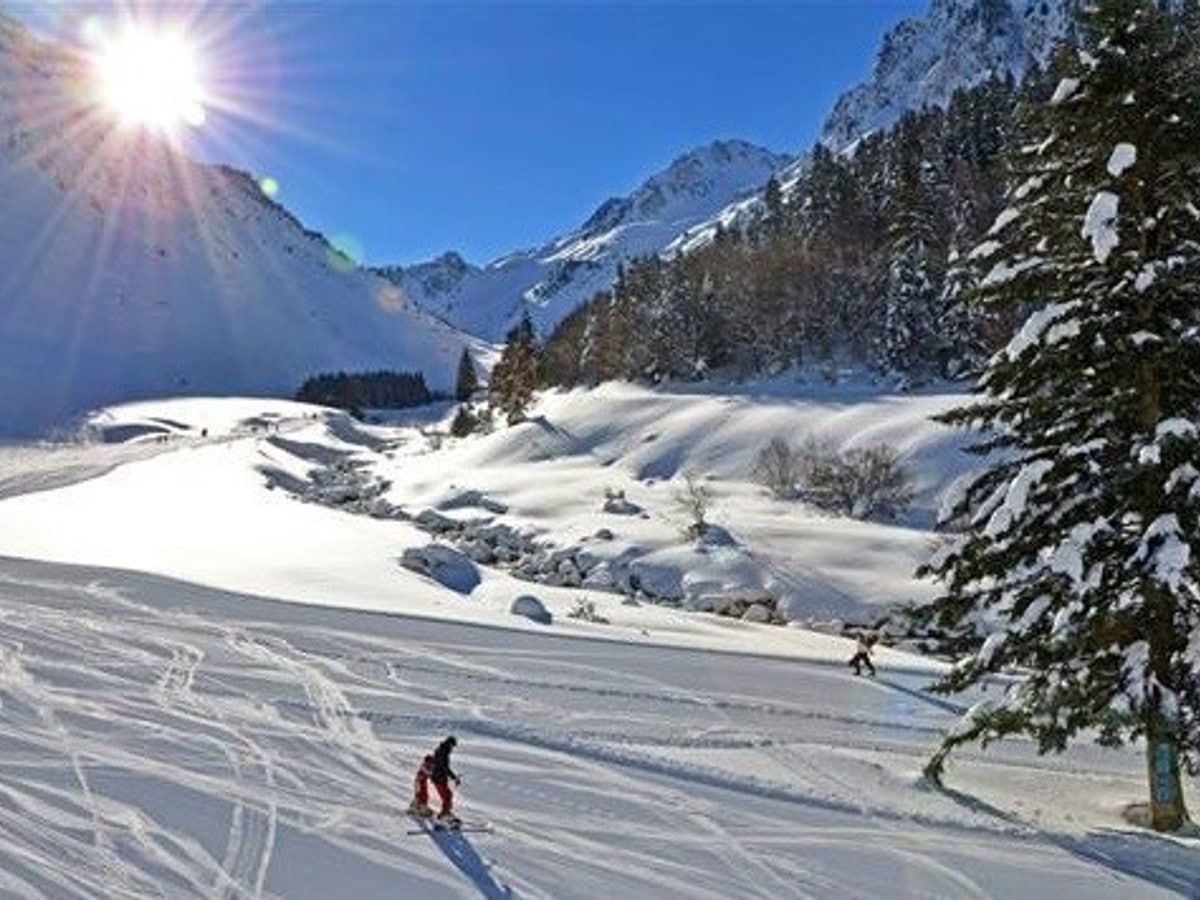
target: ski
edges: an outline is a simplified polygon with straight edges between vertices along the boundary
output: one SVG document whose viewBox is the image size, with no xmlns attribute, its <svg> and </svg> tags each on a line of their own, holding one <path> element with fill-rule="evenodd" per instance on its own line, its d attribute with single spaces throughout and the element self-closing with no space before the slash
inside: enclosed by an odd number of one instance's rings
<svg viewBox="0 0 1200 900">
<path fill-rule="evenodd" d="M 479 822 L 465 823 L 458 825 L 450 825 L 430 822 L 420 827 L 407 830 L 406 835 L 432 834 L 461 832 L 466 833 L 492 833 L 494 829 L 490 823 Z"/>
</svg>

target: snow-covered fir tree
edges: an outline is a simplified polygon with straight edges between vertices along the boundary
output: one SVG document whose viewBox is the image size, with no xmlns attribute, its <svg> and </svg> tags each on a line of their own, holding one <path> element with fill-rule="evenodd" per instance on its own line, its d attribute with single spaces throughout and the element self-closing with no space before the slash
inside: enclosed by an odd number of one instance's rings
<svg viewBox="0 0 1200 900">
<path fill-rule="evenodd" d="M 468 402 L 479 387 L 479 382 L 474 363 L 468 350 L 464 348 L 460 356 L 456 373 L 455 388 L 455 398 L 459 403 Z"/>
<path fill-rule="evenodd" d="M 505 415 L 508 425 L 516 424 L 524 420 L 526 411 L 531 403 L 539 382 L 538 347 L 534 328 L 528 315 L 524 315 L 518 325 L 509 331 L 502 355 L 493 368 L 489 385 L 489 401 L 492 406 Z"/>
<path fill-rule="evenodd" d="M 893 192 L 897 207 L 891 224 L 889 254 L 891 261 L 884 287 L 884 319 L 877 352 L 880 364 L 889 371 L 922 373 L 933 368 L 933 351 L 940 327 L 942 267 L 937 229 L 936 211 L 930 197 L 929 177 L 921 171 L 928 167 L 913 150 L 903 161 L 898 184 Z"/>
<path fill-rule="evenodd" d="M 947 417 L 950 422 L 982 428 L 989 466 L 944 512 L 962 530 L 926 570 L 944 583 L 943 594 L 917 617 L 943 630 L 949 645 L 973 648 L 938 684 L 945 691 L 960 691 L 999 671 L 1018 670 L 1023 677 L 999 698 L 978 705 L 948 737 L 927 770 L 939 777 L 946 753 L 963 742 L 1027 732 L 1043 751 L 1059 750 L 1085 730 L 1111 741 L 1146 740 L 1153 827 L 1170 831 L 1186 821 L 1179 766 L 1200 766 L 1200 283 L 1200 32 L 1195 0 L 1174 13 L 1149 0 L 1102 0 L 1081 13 L 1082 46 L 1060 62 L 1058 87 L 1050 101 L 1026 112 L 1029 141 L 1017 158 L 1009 204 L 974 257 L 986 265 L 974 298 L 986 307 L 1031 309 L 1023 327 L 984 369 L 977 402 Z"/>
</svg>

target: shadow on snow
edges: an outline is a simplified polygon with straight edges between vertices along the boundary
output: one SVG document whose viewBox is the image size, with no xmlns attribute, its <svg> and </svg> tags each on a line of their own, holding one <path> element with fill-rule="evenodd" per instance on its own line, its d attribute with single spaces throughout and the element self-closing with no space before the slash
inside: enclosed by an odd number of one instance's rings
<svg viewBox="0 0 1200 900">
<path fill-rule="evenodd" d="M 1106 830 L 1074 835 L 1037 830 L 1030 838 L 1044 840 L 1087 862 L 1101 866 L 1121 875 L 1137 879 L 1191 898 L 1200 898 L 1200 855 L 1193 849 L 1182 845 L 1169 838 L 1153 834 Z M 973 811 L 985 813 L 1015 825 L 1031 827 L 1013 814 L 998 808 L 977 797 L 943 786 L 939 791 L 957 803 Z"/>
<path fill-rule="evenodd" d="M 450 830 L 442 831 L 430 830 L 429 835 L 445 856 L 465 875 L 470 878 L 485 900 L 511 900 L 513 893 L 511 888 L 496 881 L 488 870 L 488 866 L 478 854 L 464 834 Z"/>
</svg>

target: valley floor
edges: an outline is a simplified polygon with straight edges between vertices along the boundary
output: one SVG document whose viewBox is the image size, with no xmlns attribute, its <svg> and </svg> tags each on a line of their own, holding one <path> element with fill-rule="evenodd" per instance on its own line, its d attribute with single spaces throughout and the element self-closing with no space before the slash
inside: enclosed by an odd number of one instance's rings
<svg viewBox="0 0 1200 900">
<path fill-rule="evenodd" d="M 754 624 L 604 592 L 522 581 L 500 566 L 478 566 L 472 588 L 400 566 L 402 553 L 432 541 L 410 518 L 374 517 L 301 500 L 277 484 L 306 484 L 335 464 L 380 478 L 414 518 L 424 508 L 456 513 L 465 495 L 492 508 L 474 509 L 547 537 L 644 555 L 685 582 L 703 565 L 706 586 L 774 585 L 815 618 L 844 609 L 869 612 L 911 588 L 912 560 L 931 538 L 923 530 L 833 519 L 780 505 L 743 477 L 763 440 L 803 420 L 845 442 L 884 430 L 906 443 L 932 505 L 946 480 L 947 438 L 926 423 L 945 398 L 880 398 L 865 405 L 772 398 L 672 397 L 618 387 L 549 399 L 538 422 L 436 449 L 418 427 L 378 434 L 310 408 L 268 401 L 178 401 L 106 413 L 121 443 L 0 447 L 0 683 L 0 898 L 415 898 L 645 898 L 1200 898 L 1200 841 L 1156 836 L 1123 825 L 1121 808 L 1146 796 L 1141 752 L 1080 745 L 1060 757 L 1040 757 L 1021 740 L 956 755 L 943 791 L 922 782 L 920 768 L 971 697 L 947 700 L 925 692 L 938 663 L 889 649 L 877 652 L 878 678 L 856 678 L 845 665 L 853 642 L 802 628 Z M 464 778 L 457 811 L 492 832 L 417 834 L 405 813 L 417 761 L 448 733 L 460 739 L 453 763 Z M 738 542 L 704 552 L 681 537 L 670 507 L 672 480 L 685 465 L 702 465 L 720 495 L 716 513 Z M 529 591 L 547 604 L 552 625 L 511 614 L 513 597 Z M 600 509 L 613 485 L 644 510 L 621 517 Z M 592 598 L 609 623 L 571 616 L 580 598 Z M 602 526 L 614 535 L 605 545 L 588 539 Z"/>
</svg>

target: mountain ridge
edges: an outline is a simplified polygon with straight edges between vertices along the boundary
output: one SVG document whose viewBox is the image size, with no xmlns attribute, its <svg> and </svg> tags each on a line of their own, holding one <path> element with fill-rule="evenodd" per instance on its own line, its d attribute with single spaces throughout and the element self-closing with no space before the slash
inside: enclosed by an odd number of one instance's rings
<svg viewBox="0 0 1200 900">
<path fill-rule="evenodd" d="M 411 304 L 389 283 L 359 269 L 263 191 L 251 173 L 192 161 L 165 141 L 110 123 L 87 97 L 84 61 L 62 45 L 40 42 L 18 23 L 0 17 L 0 192 L 7 210 L 0 220 L 0 414 L 0 436 L 23 436 L 46 432 L 100 405 L 148 396 L 211 394 L 291 395 L 309 375 L 328 370 L 397 369 L 422 372 L 434 389 L 450 389 L 461 349 L 479 344 Z"/>
<path fill-rule="evenodd" d="M 786 187 L 796 182 L 807 168 L 807 154 L 773 154 L 775 162 L 756 173 L 757 184 L 740 186 L 724 203 L 711 202 L 709 212 L 664 221 L 653 218 L 663 195 L 689 194 L 688 175 L 696 177 L 701 195 L 714 201 L 714 192 L 704 193 L 704 160 L 719 169 L 721 161 L 749 151 L 751 143 L 719 140 L 683 154 L 628 195 L 606 199 L 576 231 L 547 240 L 541 247 L 515 251 L 482 266 L 472 265 L 452 251 L 428 262 L 377 269 L 414 301 L 465 330 L 498 342 L 524 311 L 544 335 L 581 303 L 613 284 L 620 264 L 640 255 L 684 253 L 710 242 L 719 230 L 745 225 L 763 212 L 763 190 L 772 176 Z M 945 108 L 954 92 L 993 77 L 1021 77 L 1032 63 L 1045 64 L 1055 43 L 1070 36 L 1076 0 L 933 0 L 926 14 L 903 19 L 885 33 L 868 79 L 839 95 L 822 127 L 820 142 L 836 152 L 848 151 L 865 135 L 892 127 L 904 113 L 935 105 Z M 631 234 L 654 222 L 653 234 Z"/>
<path fill-rule="evenodd" d="M 972 87 L 990 78 L 1009 76 L 1019 80 L 1032 64 L 1045 65 L 1056 43 L 1070 37 L 1078 0 L 933 0 L 927 15 L 904 19 L 885 34 L 868 79 L 840 95 L 822 129 L 821 142 L 836 152 L 846 150 L 865 135 L 892 126 L 905 112 L 918 111 L 925 106 L 945 107 L 956 90 Z"/>
<path fill-rule="evenodd" d="M 371 270 L 390 280 L 412 301 L 468 332 L 496 342 L 526 313 L 543 334 L 581 303 L 613 283 L 621 265 L 636 257 L 660 252 L 688 229 L 713 217 L 732 202 L 752 195 L 793 158 L 738 139 L 717 140 L 682 154 L 627 195 L 605 199 L 577 230 L 550 239 L 539 246 L 509 253 L 483 265 L 471 264 L 451 250 L 432 260 L 405 266 L 384 266 Z"/>
</svg>

